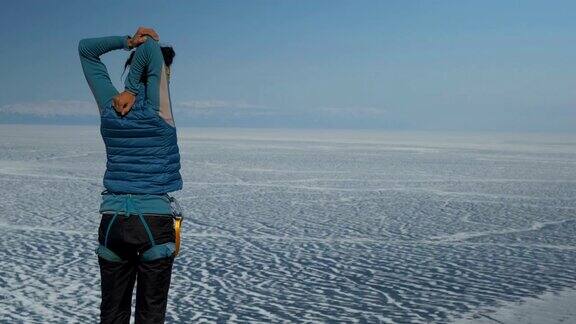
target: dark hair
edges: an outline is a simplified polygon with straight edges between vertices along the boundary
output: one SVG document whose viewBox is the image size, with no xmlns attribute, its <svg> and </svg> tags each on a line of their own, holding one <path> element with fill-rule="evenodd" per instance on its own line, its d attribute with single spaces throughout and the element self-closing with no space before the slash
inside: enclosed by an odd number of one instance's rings
<svg viewBox="0 0 576 324">
<path fill-rule="evenodd" d="M 175 56 L 175 52 L 171 46 L 161 46 L 160 48 L 163 56 L 165 65 L 168 67 L 170 67 L 172 63 Z M 132 60 L 135 53 L 135 51 L 132 51 L 129 56 L 124 65 L 124 69 L 122 75 L 123 75 L 126 69 L 131 63 Z M 147 75 L 143 74 L 140 81 L 144 83 L 146 83 L 146 76 Z"/>
</svg>

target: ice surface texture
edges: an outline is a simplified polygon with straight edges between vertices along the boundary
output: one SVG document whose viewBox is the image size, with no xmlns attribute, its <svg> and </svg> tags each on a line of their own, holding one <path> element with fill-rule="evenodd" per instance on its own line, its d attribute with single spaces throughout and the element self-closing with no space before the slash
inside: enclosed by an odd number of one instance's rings
<svg viewBox="0 0 576 324">
<path fill-rule="evenodd" d="M 556 135 L 446 134 L 180 128 L 178 132 L 185 189 L 175 193 L 186 213 L 181 254 L 176 260 L 168 305 L 167 322 L 292 322 L 445 323 L 469 314 L 576 286 L 576 137 Z M 27 323 L 97 322 L 100 293 L 97 259 L 92 250 L 97 246 L 98 209 L 106 156 L 97 126 L 22 126 L 0 125 L 0 281 L 0 322 Z"/>
</svg>

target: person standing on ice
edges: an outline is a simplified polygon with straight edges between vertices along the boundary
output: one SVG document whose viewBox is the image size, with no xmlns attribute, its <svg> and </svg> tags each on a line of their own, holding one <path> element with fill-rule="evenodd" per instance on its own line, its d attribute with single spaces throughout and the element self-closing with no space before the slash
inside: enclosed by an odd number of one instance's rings
<svg viewBox="0 0 576 324">
<path fill-rule="evenodd" d="M 106 147 L 107 161 L 103 184 L 106 190 L 102 191 L 100 209 L 101 218 L 98 233 L 98 246 L 95 251 L 98 257 L 101 281 L 100 323 L 129 323 L 131 315 L 131 303 L 134 286 L 137 281 L 135 317 L 136 323 L 164 323 L 173 262 L 178 253 L 180 225 L 182 214 L 177 200 L 168 193 L 182 189 L 183 183 L 180 171 L 180 157 L 175 123 L 172 113 L 169 88 L 170 68 L 175 54 L 171 46 L 159 46 L 159 36 L 153 29 L 140 27 L 133 36 L 113 36 L 82 39 L 77 45 L 83 72 L 96 101 L 100 115 L 100 132 Z M 100 60 L 100 55 L 118 49 L 133 50 L 124 67 L 130 66 L 124 85 L 124 91 L 119 93 L 110 80 L 106 67 Z"/>
</svg>

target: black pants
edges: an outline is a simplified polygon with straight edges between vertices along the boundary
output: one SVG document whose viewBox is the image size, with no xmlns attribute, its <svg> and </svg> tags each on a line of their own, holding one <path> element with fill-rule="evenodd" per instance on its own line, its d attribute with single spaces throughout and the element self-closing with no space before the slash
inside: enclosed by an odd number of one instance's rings
<svg viewBox="0 0 576 324">
<path fill-rule="evenodd" d="M 129 323 L 131 314 L 131 305 L 133 288 L 136 282 L 136 297 L 135 324 L 154 323 L 164 323 L 173 262 L 174 256 L 144 262 L 138 259 L 139 254 L 149 249 L 151 245 L 145 229 L 138 216 L 132 214 L 128 217 L 119 214 L 111 227 L 108 236 L 107 247 L 122 258 L 124 262 L 112 262 L 98 256 L 101 278 L 101 288 L 102 298 L 100 308 L 100 323 Z M 175 241 L 175 236 L 172 218 L 164 216 L 144 215 L 156 243 L 160 244 Z M 99 244 L 104 244 L 105 232 L 112 217 L 112 214 L 103 214 L 101 220 L 99 228 Z"/>
</svg>

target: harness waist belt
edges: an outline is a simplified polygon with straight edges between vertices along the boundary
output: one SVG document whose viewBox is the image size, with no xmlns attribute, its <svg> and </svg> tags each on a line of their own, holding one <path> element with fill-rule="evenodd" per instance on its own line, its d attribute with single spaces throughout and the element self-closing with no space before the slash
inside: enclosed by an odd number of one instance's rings
<svg viewBox="0 0 576 324">
<path fill-rule="evenodd" d="M 122 212 L 127 218 L 132 214 L 137 214 L 148 235 L 151 244 L 151 248 L 144 252 L 140 257 L 142 261 L 149 261 L 165 257 L 178 255 L 180 247 L 180 240 L 181 223 L 183 219 L 182 209 L 175 197 L 172 197 L 167 194 L 162 195 L 140 194 L 117 194 L 109 193 L 105 190 L 102 194 L 103 198 L 100 208 L 100 213 L 111 212 L 113 216 L 108 225 L 105 235 L 104 244 L 98 246 L 95 252 L 103 258 L 115 262 L 124 262 L 122 259 L 107 247 L 108 236 L 110 229 L 118 215 Z M 143 214 L 142 210 L 155 214 L 173 217 L 173 225 L 175 232 L 175 242 L 170 242 L 157 245 Z"/>
<path fill-rule="evenodd" d="M 173 215 L 170 196 L 166 194 L 162 195 L 144 194 L 122 194 L 106 193 L 106 191 L 102 193 L 102 201 L 99 210 L 100 213 L 116 213 L 114 212 L 122 213 L 126 215 L 133 214 L 137 214 L 141 212 L 152 214 L 169 215 Z"/>
</svg>

